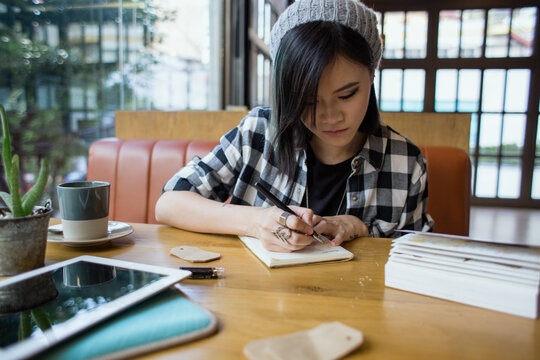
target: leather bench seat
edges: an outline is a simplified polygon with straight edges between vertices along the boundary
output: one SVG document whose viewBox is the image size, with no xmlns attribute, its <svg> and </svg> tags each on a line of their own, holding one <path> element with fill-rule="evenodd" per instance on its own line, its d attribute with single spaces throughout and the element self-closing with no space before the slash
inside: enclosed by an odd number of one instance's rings
<svg viewBox="0 0 540 360">
<path fill-rule="evenodd" d="M 158 140 L 105 138 L 91 144 L 89 151 L 87 179 L 107 181 L 111 185 L 109 219 L 118 221 L 142 223 L 158 223 L 155 219 L 155 205 L 164 184 L 179 168 L 191 160 L 195 155 L 202 156 L 209 152 L 219 141 L 209 140 Z M 426 146 L 421 148 L 427 162 L 429 191 L 428 211 L 435 220 L 434 232 L 461 235 L 469 235 L 469 221 L 471 169 L 469 155 L 463 150 L 451 147 Z"/>
</svg>

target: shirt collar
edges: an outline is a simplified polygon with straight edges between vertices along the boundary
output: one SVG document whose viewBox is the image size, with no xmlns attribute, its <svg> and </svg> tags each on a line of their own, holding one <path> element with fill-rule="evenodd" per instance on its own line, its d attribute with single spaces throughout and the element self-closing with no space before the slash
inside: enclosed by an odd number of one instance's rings
<svg viewBox="0 0 540 360">
<path fill-rule="evenodd" d="M 353 161 L 353 166 L 358 159 L 361 158 L 365 160 L 371 164 L 376 170 L 380 170 L 382 168 L 384 156 L 388 140 L 388 131 L 387 127 L 382 123 L 377 130 L 373 134 L 369 135 L 363 147 Z"/>
</svg>

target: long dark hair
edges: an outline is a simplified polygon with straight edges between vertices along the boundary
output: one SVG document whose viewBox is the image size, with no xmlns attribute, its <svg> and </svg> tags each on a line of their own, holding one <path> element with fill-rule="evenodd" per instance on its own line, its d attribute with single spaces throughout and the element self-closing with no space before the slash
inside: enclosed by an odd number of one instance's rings
<svg viewBox="0 0 540 360">
<path fill-rule="evenodd" d="M 300 120 L 304 110 L 311 106 L 313 117 L 312 121 L 315 121 L 316 105 L 313 100 L 317 98 L 319 80 L 325 67 L 340 55 L 344 56 L 352 61 L 365 65 L 371 71 L 375 71 L 375 65 L 369 45 L 361 35 L 348 27 L 335 23 L 317 21 L 300 25 L 288 31 L 282 39 L 274 61 L 273 88 L 273 101 L 272 120 L 276 129 L 275 138 L 278 154 L 278 163 L 281 170 L 291 178 L 295 175 L 296 168 L 295 157 L 295 151 L 299 148 L 305 148 L 312 135 Z M 359 128 L 364 133 L 372 134 L 378 129 L 380 121 L 375 92 L 372 85 L 368 106 L 365 117 Z"/>
</svg>

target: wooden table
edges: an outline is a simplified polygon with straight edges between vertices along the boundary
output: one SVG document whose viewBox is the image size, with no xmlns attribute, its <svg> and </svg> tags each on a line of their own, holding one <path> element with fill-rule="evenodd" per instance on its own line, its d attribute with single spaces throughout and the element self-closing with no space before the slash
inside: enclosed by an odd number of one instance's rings
<svg viewBox="0 0 540 360">
<path fill-rule="evenodd" d="M 53 243 L 47 245 L 47 264 L 86 254 L 170 267 L 187 266 L 191 264 L 168 254 L 171 247 L 182 245 L 193 245 L 204 249 L 221 253 L 222 258 L 209 264 L 226 267 L 226 278 L 216 280 L 183 280 L 180 287 L 187 297 L 215 313 L 220 321 L 220 330 L 209 338 L 147 355 L 141 358 L 242 359 L 244 346 L 252 340 L 286 334 L 308 329 L 326 322 L 339 321 L 364 332 L 365 343 L 347 358 L 376 359 L 540 359 L 540 320 L 532 320 L 384 287 L 384 269 L 390 246 L 390 239 L 359 238 L 344 245 L 356 255 L 354 260 L 347 262 L 275 269 L 268 269 L 234 236 L 198 234 L 158 225 L 134 224 L 134 233 L 104 246 L 93 248 L 75 248 Z"/>
</svg>

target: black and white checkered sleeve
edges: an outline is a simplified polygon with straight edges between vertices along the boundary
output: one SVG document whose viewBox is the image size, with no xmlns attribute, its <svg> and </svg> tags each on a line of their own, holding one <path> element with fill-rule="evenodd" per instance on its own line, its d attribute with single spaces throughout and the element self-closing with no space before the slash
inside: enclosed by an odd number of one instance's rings
<svg viewBox="0 0 540 360">
<path fill-rule="evenodd" d="M 402 235 L 394 230 L 401 229 L 423 231 L 430 231 L 433 227 L 433 220 L 426 212 L 428 192 L 427 173 L 427 168 L 420 151 L 409 151 L 404 152 L 395 152 L 389 156 L 394 167 L 389 173 L 388 177 L 392 179 L 388 181 L 391 189 L 390 203 L 386 205 L 384 209 L 379 208 L 379 215 L 385 211 L 390 212 L 388 216 L 379 217 L 372 222 L 369 227 L 371 237 L 394 237 Z M 399 167 L 403 167 L 407 164 L 407 170 L 400 171 Z M 412 144 L 407 143 L 405 147 L 411 149 Z M 385 174 L 381 174 L 381 178 L 384 178 Z"/>
<path fill-rule="evenodd" d="M 249 179 L 244 179 L 249 168 L 254 170 L 262 154 L 262 150 L 265 145 L 265 132 L 267 128 L 267 119 L 259 117 L 261 109 L 256 107 L 243 119 L 237 127 L 231 130 L 220 139 L 220 143 L 209 153 L 202 158 L 196 157 L 177 172 L 164 186 L 163 191 L 185 190 L 199 193 L 204 197 L 215 200 L 225 201 L 233 194 L 233 188 L 245 186 Z"/>
</svg>

